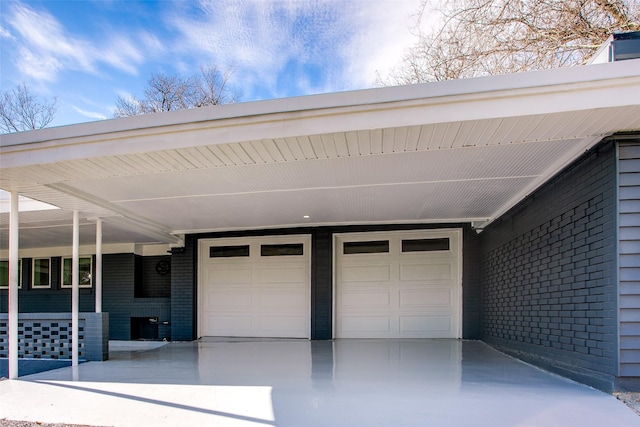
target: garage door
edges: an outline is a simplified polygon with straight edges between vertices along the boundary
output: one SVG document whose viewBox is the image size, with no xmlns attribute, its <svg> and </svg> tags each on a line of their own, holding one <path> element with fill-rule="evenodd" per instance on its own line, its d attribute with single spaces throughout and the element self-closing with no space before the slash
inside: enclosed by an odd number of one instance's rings
<svg viewBox="0 0 640 427">
<path fill-rule="evenodd" d="M 216 239 L 201 240 L 199 244 L 199 289 L 198 293 L 199 309 L 199 336 L 266 337 L 308 338 L 310 329 L 310 236 L 278 236 L 276 237 Z"/>
<path fill-rule="evenodd" d="M 461 338 L 461 230 L 434 230 L 427 231 L 345 234 L 336 236 L 336 294 L 335 337 L 340 338 Z"/>
</svg>

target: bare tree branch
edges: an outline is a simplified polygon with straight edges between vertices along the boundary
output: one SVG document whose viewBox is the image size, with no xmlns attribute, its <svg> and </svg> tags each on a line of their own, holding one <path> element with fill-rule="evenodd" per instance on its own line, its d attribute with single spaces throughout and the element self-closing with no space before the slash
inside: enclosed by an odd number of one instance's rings
<svg viewBox="0 0 640 427">
<path fill-rule="evenodd" d="M 144 90 L 144 95 L 142 99 L 134 97 L 119 97 L 116 101 L 116 106 L 114 112 L 114 117 L 122 117 L 166 111 L 170 111 L 236 102 L 239 96 L 228 88 L 232 75 L 231 71 L 220 72 L 214 65 L 200 68 L 200 73 L 187 78 L 177 75 L 167 75 L 163 73 L 152 74 Z"/>
<path fill-rule="evenodd" d="M 377 85 L 415 83 L 570 66 L 585 63 L 613 32 L 640 31 L 640 0 L 440 0 L 436 9 L 428 9 L 431 2 L 424 0 L 418 15 L 422 19 L 431 18 L 435 12 L 441 16 L 440 23 L 434 30 L 418 33 L 418 43 L 409 48 L 402 63 L 385 78 L 377 78 Z"/>
<path fill-rule="evenodd" d="M 54 118 L 57 109 L 56 104 L 58 99 L 54 97 L 52 101 L 38 97 L 30 92 L 25 84 L 21 84 L 12 90 L 2 91 L 0 95 L 0 133 L 8 133 L 39 129 L 47 126 Z"/>
</svg>

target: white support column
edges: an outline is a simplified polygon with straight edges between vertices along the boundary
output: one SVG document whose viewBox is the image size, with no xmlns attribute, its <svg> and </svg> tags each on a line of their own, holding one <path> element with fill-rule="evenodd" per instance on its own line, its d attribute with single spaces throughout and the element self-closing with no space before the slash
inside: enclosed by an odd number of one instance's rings
<svg viewBox="0 0 640 427">
<path fill-rule="evenodd" d="M 9 361 L 8 371 L 9 375 L 9 379 L 17 379 L 19 374 L 18 369 L 18 290 L 19 283 L 18 270 L 19 256 L 18 258 L 19 244 L 19 195 L 17 191 L 11 191 L 10 207 L 9 246 L 9 288 L 8 317 L 8 335 L 9 347 L 8 351 Z"/>
<path fill-rule="evenodd" d="M 96 257 L 95 290 L 95 313 L 102 313 L 102 220 L 98 217 L 96 225 Z"/>
<path fill-rule="evenodd" d="M 72 253 L 72 328 L 72 366 L 78 366 L 79 350 L 79 275 L 79 213 L 75 209 L 73 212 L 73 230 Z"/>
</svg>

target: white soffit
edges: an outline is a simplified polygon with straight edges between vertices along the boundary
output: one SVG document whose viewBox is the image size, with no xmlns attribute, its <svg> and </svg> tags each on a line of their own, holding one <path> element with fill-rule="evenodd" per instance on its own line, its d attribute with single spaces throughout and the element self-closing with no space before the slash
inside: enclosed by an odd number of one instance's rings
<svg viewBox="0 0 640 427">
<path fill-rule="evenodd" d="M 318 224 L 381 222 L 416 222 L 491 221 L 596 143 L 614 132 L 640 130 L 640 79 L 637 60 L 586 67 L 476 79 L 214 107 L 0 136 L 0 188 L 18 190 L 24 195 L 67 209 L 78 209 L 96 216 L 108 216 L 146 233 L 156 240 L 170 242 L 169 233 Z"/>
</svg>

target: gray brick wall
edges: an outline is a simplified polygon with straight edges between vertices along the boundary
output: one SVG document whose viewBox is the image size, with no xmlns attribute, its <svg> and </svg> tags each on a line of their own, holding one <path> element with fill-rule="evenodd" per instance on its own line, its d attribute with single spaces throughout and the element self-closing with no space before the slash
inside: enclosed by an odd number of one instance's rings
<svg viewBox="0 0 640 427">
<path fill-rule="evenodd" d="M 311 285 L 312 289 L 311 314 L 311 339 L 316 340 L 326 340 L 332 338 L 333 283 L 332 272 L 333 257 L 332 248 L 333 235 L 328 229 L 316 229 L 312 235 L 312 276 Z"/>
<path fill-rule="evenodd" d="M 483 231 L 481 235 L 483 251 L 483 315 L 482 338 L 502 350 L 561 374 L 606 390 L 612 389 L 617 364 L 616 213 L 616 171 L 613 145 L 607 142 L 578 161 Z"/>
<path fill-rule="evenodd" d="M 58 312 L 71 311 L 71 288 L 60 288 L 60 257 L 53 257 L 51 260 L 51 287 L 43 289 L 31 289 L 31 278 L 32 258 L 22 258 L 22 289 L 19 290 L 19 311 L 23 313 Z M 91 312 L 95 310 L 95 294 L 93 288 L 81 288 L 79 291 L 79 308 L 81 312 Z M 6 313 L 8 310 L 8 289 L 0 289 L 0 312 Z"/>
<path fill-rule="evenodd" d="M 117 340 L 131 340 L 131 317 L 158 317 L 159 322 L 158 329 L 158 338 L 171 340 L 171 325 L 164 325 L 163 322 L 171 323 L 170 298 L 135 298 L 136 273 L 135 275 L 136 255 L 129 253 L 104 255 L 103 260 L 103 311 L 109 313 L 110 339 Z"/>
<path fill-rule="evenodd" d="M 172 254 L 171 259 L 171 298 L 170 302 L 171 318 L 171 339 L 175 341 L 187 341 L 195 339 L 197 331 L 195 327 L 196 312 L 196 295 L 197 247 L 197 241 L 194 236 L 186 236 L 184 251 Z"/>
</svg>

